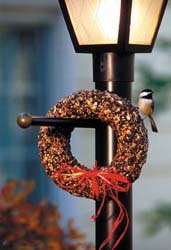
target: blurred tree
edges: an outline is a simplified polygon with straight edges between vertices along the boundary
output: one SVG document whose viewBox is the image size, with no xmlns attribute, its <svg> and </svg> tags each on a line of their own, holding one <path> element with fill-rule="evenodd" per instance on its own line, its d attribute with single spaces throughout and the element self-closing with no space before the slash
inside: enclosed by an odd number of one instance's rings
<svg viewBox="0 0 171 250">
<path fill-rule="evenodd" d="M 156 112 L 160 112 L 162 110 L 167 107 L 167 105 L 170 100 L 170 93 L 168 90 L 170 86 L 171 82 L 171 75 L 163 75 L 159 73 L 156 73 L 156 71 L 154 71 L 147 66 L 143 65 L 140 66 L 141 78 L 143 83 L 143 87 L 144 89 L 148 88 L 153 90 L 155 93 L 155 100 L 157 108 L 158 109 L 155 109 Z"/>
<path fill-rule="evenodd" d="M 167 74 L 163 74 L 162 70 L 162 66 L 160 72 L 158 72 L 150 67 L 142 64 L 139 68 L 141 79 L 143 80 L 144 88 L 150 88 L 154 90 L 158 98 L 156 98 L 158 103 L 157 102 L 158 107 L 156 111 L 160 111 L 167 106 L 168 102 L 170 101 L 171 93 L 170 87 L 171 83 L 171 71 Z M 162 202 L 158 204 L 150 211 L 146 211 L 142 213 L 141 213 L 140 217 L 141 221 L 144 225 L 144 231 L 146 236 L 150 237 L 155 235 L 165 228 L 167 228 L 165 227 L 171 228 L 171 203 L 167 202 Z M 171 38 L 160 38 L 157 43 L 156 45 L 158 50 L 162 51 L 162 54 L 164 54 L 164 56 L 169 57 L 169 61 L 170 61 L 169 67 L 170 67 L 171 61 Z M 169 1 L 168 7 L 171 7 L 171 1 Z"/>
<path fill-rule="evenodd" d="M 150 211 L 142 213 L 140 219 L 141 217 L 141 220 L 144 225 L 144 229 L 145 235 L 147 235 L 149 237 L 153 236 L 161 230 L 167 227 L 170 228 L 171 228 L 171 203 L 162 202 L 159 204 L 157 204 L 155 208 Z"/>
<path fill-rule="evenodd" d="M 148 66 L 150 65 L 141 64 L 139 67 L 139 72 L 141 80 L 143 83 L 143 89 L 148 88 L 152 89 L 155 93 L 155 99 L 157 104 L 157 108 L 156 110 L 157 112 L 162 110 L 167 107 L 168 101 L 170 101 L 170 91 L 169 91 L 171 83 L 171 72 L 167 74 L 162 72 L 162 66 L 160 71 L 157 71 L 151 67 Z M 171 56 L 171 39 L 163 38 L 161 38 L 157 43 L 157 49 L 162 50 L 162 54 L 167 56 L 170 54 Z"/>
</svg>

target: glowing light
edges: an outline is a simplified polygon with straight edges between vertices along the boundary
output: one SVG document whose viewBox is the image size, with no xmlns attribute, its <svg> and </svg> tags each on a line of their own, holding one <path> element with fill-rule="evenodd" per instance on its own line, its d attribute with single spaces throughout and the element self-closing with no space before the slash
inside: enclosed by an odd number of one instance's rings
<svg viewBox="0 0 171 250">
<path fill-rule="evenodd" d="M 121 0 L 82 0 L 66 0 L 66 4 L 69 12 L 72 24 L 76 33 L 77 38 L 80 45 L 89 44 L 113 44 L 117 43 L 118 39 L 118 32 L 119 28 L 120 16 Z"/>
<path fill-rule="evenodd" d="M 103 35 L 107 40 L 112 41 L 116 41 L 117 43 L 118 37 L 118 33 L 120 18 L 120 0 L 112 1 L 114 0 L 102 0 L 97 11 L 97 23 L 100 28 Z"/>
<path fill-rule="evenodd" d="M 154 36 L 155 31 L 158 23 L 161 8 L 164 1 L 165 0 L 133 0 L 132 3 L 132 9 L 131 20 L 130 31 L 129 44 L 135 44 L 150 45 Z"/>
</svg>

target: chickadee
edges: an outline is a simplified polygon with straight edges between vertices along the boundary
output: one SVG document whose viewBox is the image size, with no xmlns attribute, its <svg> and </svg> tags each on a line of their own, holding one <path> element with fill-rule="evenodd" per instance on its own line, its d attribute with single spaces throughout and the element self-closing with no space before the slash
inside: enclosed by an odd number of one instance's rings
<svg viewBox="0 0 171 250">
<path fill-rule="evenodd" d="M 142 114 L 149 117 L 151 125 L 152 131 L 154 132 L 158 132 L 158 130 L 155 122 L 152 116 L 152 114 L 154 109 L 154 105 L 153 96 L 152 98 L 153 91 L 149 89 L 145 89 L 141 91 L 139 95 L 138 104 L 139 109 Z"/>
</svg>

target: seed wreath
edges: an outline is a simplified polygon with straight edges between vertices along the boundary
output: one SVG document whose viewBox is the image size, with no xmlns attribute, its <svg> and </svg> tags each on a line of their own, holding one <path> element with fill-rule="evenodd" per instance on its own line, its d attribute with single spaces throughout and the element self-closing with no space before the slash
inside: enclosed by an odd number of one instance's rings
<svg viewBox="0 0 171 250">
<path fill-rule="evenodd" d="M 41 162 L 50 178 L 61 188 L 73 195 L 83 197 L 94 199 L 102 199 L 106 196 L 112 196 L 111 194 L 112 190 L 124 192 L 128 191 L 130 183 L 135 181 L 139 176 L 143 165 L 146 161 L 148 148 L 148 140 L 147 131 L 136 107 L 133 107 L 129 101 L 107 91 L 92 90 L 90 91 L 80 91 L 72 94 L 72 95 L 65 97 L 49 110 L 46 117 L 75 118 L 80 118 L 87 119 L 91 118 L 100 120 L 111 126 L 115 134 L 117 142 L 117 150 L 110 165 L 106 167 L 102 166 L 98 167 L 98 163 L 92 170 L 82 164 L 72 155 L 70 143 L 71 134 L 74 129 L 71 127 L 40 127 L 38 145 L 40 158 Z"/>
</svg>

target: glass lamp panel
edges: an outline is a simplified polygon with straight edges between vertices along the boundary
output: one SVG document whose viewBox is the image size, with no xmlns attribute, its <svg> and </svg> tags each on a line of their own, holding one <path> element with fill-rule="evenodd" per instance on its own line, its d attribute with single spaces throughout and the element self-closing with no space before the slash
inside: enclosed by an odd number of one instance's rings
<svg viewBox="0 0 171 250">
<path fill-rule="evenodd" d="M 66 4 L 70 17 L 76 36 L 80 45 L 111 44 L 117 44 L 118 40 L 118 33 L 120 20 L 120 16 L 121 0 L 65 0 Z"/>
<path fill-rule="evenodd" d="M 132 5 L 131 22 L 130 27 L 129 44 L 147 45 L 151 45 L 158 23 L 160 15 L 160 13 L 164 0 L 132 0 Z"/>
</svg>

